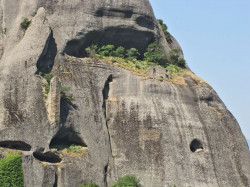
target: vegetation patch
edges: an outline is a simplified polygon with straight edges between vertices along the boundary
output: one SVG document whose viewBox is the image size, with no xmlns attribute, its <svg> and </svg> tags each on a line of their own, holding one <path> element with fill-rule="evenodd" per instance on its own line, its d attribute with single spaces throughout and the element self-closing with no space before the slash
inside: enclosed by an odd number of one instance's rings
<svg viewBox="0 0 250 187">
<path fill-rule="evenodd" d="M 5 158 L 0 159 L 0 186 L 3 187 L 16 186 L 20 187 L 24 185 L 24 179 L 22 167 L 22 159 L 20 155 L 16 153 L 14 154 L 6 153 Z"/>
<path fill-rule="evenodd" d="M 60 147 L 56 147 L 58 148 L 51 149 L 51 151 L 55 151 L 58 152 L 64 156 L 73 157 L 81 157 L 85 155 L 87 153 L 88 149 L 89 148 L 78 145 L 71 145 L 68 147 L 64 147 L 66 146 Z"/>
<path fill-rule="evenodd" d="M 42 77 L 43 81 L 43 88 L 44 98 L 47 99 L 48 97 L 48 95 L 50 91 L 50 84 L 51 80 L 53 77 L 54 76 L 50 73 L 45 74 L 41 72 L 37 73 Z"/>
<path fill-rule="evenodd" d="M 127 175 L 118 179 L 118 181 L 111 187 L 141 187 L 141 185 L 139 179 L 138 179 L 133 175 Z"/>
<path fill-rule="evenodd" d="M 38 12 L 32 12 L 31 16 L 34 17 L 37 13 Z"/>
<path fill-rule="evenodd" d="M 3 32 L 4 35 L 8 34 L 7 33 L 7 28 L 5 27 L 2 32 Z"/>
<path fill-rule="evenodd" d="M 167 31 L 168 29 L 167 25 L 162 21 L 164 20 L 158 19 L 159 24 L 160 24 L 165 37 L 168 43 L 172 43 L 171 36 L 169 32 Z"/>
<path fill-rule="evenodd" d="M 21 23 L 20 25 L 23 30 L 27 30 L 30 25 L 31 25 L 31 21 L 27 18 L 24 18 L 24 19 Z"/>
<path fill-rule="evenodd" d="M 147 49 L 143 56 L 139 54 L 138 50 L 134 48 L 126 49 L 124 47 L 120 46 L 116 48 L 114 45 L 105 45 L 100 47 L 96 45 L 92 45 L 85 49 L 85 53 L 86 53 L 88 57 L 98 59 L 100 60 L 103 59 L 107 60 L 113 64 L 132 72 L 137 75 L 147 77 L 147 72 L 150 67 L 155 66 L 160 66 L 165 68 L 169 70 L 170 74 L 170 78 L 173 84 L 175 81 L 172 79 L 177 78 L 182 80 L 177 80 L 177 82 L 184 82 L 185 85 L 185 80 L 180 73 L 186 71 L 186 63 L 185 59 L 180 56 L 179 57 L 180 51 L 179 49 L 174 49 L 170 50 L 168 54 L 165 54 L 164 50 L 160 43 L 161 42 L 156 41 L 148 45 Z M 163 81 L 164 79 L 163 77 L 159 77 L 158 81 Z"/>
</svg>

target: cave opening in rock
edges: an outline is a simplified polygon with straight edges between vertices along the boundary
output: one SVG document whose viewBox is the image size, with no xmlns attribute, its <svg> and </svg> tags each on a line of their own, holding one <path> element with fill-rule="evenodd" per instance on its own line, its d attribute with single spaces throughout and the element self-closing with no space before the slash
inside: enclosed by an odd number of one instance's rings
<svg viewBox="0 0 250 187">
<path fill-rule="evenodd" d="M 0 141 L 0 147 L 6 148 L 19 150 L 24 151 L 29 151 L 31 150 L 31 146 L 28 144 L 22 141 Z"/>
<path fill-rule="evenodd" d="M 116 47 L 122 46 L 126 49 L 135 48 L 139 51 L 140 55 L 140 58 L 142 58 L 149 44 L 155 41 L 154 33 L 149 31 L 143 31 L 132 28 L 123 27 L 109 27 L 109 28 L 91 31 L 83 35 L 83 33 L 82 32 L 83 37 L 78 39 L 70 40 L 66 45 L 64 52 L 65 53 L 71 56 L 80 57 L 84 57 L 87 55 L 84 49 L 92 45 L 98 45 L 99 47 L 110 44 L 115 46 Z"/>
<path fill-rule="evenodd" d="M 191 142 L 190 146 L 190 150 L 193 152 L 199 152 L 203 150 L 203 146 L 201 142 L 202 141 L 200 141 L 196 139 L 195 139 Z"/>
<path fill-rule="evenodd" d="M 44 48 L 42 53 L 39 58 L 36 65 L 37 67 L 37 73 L 41 72 L 42 74 L 50 72 L 54 64 L 54 62 L 57 52 L 57 45 L 53 36 L 53 31 L 51 31 L 51 33 L 47 40 Z"/>
<path fill-rule="evenodd" d="M 113 80 L 113 78 L 111 74 L 106 81 L 104 87 L 102 91 L 103 97 L 103 105 L 102 105 L 104 112 L 106 118 L 106 102 L 109 96 L 110 84 Z"/>
<path fill-rule="evenodd" d="M 34 152 L 33 155 L 35 158 L 43 162 L 55 163 L 59 163 L 63 160 L 59 157 L 59 155 L 55 153 L 49 151 L 49 152 L 44 153 L 39 150 L 38 150 Z"/>
<path fill-rule="evenodd" d="M 78 145 L 84 147 L 88 147 L 82 139 L 77 132 L 75 132 L 73 128 L 62 128 L 62 129 L 57 132 L 57 133 L 51 141 L 50 145 L 49 146 L 50 149 L 57 149 L 58 151 L 62 150 L 66 148 L 68 148 L 72 145 Z"/>
</svg>

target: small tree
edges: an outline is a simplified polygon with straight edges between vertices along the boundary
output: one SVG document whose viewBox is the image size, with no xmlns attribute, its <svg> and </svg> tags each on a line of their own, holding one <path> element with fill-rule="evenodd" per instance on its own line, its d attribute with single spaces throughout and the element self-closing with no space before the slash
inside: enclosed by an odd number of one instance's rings
<svg viewBox="0 0 250 187">
<path fill-rule="evenodd" d="M 152 62 L 159 63 L 157 64 L 163 65 L 167 64 L 168 60 L 166 55 L 164 54 L 163 49 L 159 43 L 157 42 L 156 42 L 149 44 L 149 45 L 146 52 L 144 54 L 144 60 L 149 61 L 147 62 Z"/>
<path fill-rule="evenodd" d="M 119 46 L 116 50 L 112 51 L 110 55 L 116 57 L 124 58 L 125 57 L 124 53 L 125 55 L 125 48 L 120 46 L 120 48 Z"/>
<path fill-rule="evenodd" d="M 185 68 L 186 67 L 186 63 L 185 59 L 179 56 L 180 50 L 178 49 L 172 49 L 171 51 L 170 49 L 169 56 L 169 61 L 170 63 L 178 66 L 182 68 Z"/>
<path fill-rule="evenodd" d="M 178 59 L 178 63 L 177 64 L 179 67 L 186 68 L 186 60 L 185 59 L 181 57 L 181 58 Z"/>
<path fill-rule="evenodd" d="M 114 49 L 114 45 L 105 45 L 101 47 L 99 55 L 100 54 L 102 56 L 110 56 L 111 53 Z"/>
<path fill-rule="evenodd" d="M 140 56 L 140 54 L 136 48 L 129 48 L 131 49 L 126 50 L 126 56 L 128 60 L 131 60 L 139 58 L 137 57 Z"/>
</svg>

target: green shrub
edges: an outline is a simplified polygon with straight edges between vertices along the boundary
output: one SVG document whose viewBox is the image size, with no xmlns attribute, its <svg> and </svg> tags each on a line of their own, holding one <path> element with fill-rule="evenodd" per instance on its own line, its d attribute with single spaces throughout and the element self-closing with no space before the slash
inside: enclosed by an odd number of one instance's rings
<svg viewBox="0 0 250 187">
<path fill-rule="evenodd" d="M 50 84 L 51 80 L 53 77 L 54 76 L 50 73 L 46 74 L 44 74 L 43 77 L 47 82 L 48 83 L 44 85 L 45 87 L 45 98 L 47 99 L 48 94 L 50 91 Z M 39 73 L 40 75 L 40 72 Z"/>
<path fill-rule="evenodd" d="M 120 58 L 124 58 L 125 56 L 125 48 L 120 46 L 120 48 L 119 46 L 116 50 L 112 51 L 111 50 L 110 56 L 119 57 Z"/>
<path fill-rule="evenodd" d="M 44 76 L 44 80 L 45 78 L 48 83 L 49 85 L 51 81 L 51 80 L 53 77 L 54 76 L 50 73 L 46 74 L 44 74 L 43 78 Z"/>
<path fill-rule="evenodd" d="M 32 12 L 31 16 L 34 17 L 37 13 L 38 12 Z"/>
<path fill-rule="evenodd" d="M 81 187 L 99 187 L 99 185 L 92 183 L 84 182 L 84 183 L 79 186 Z"/>
<path fill-rule="evenodd" d="M 3 34 L 5 34 L 6 36 L 7 30 L 6 26 L 3 30 Z"/>
<path fill-rule="evenodd" d="M 157 80 L 161 81 L 162 82 L 164 80 L 162 76 L 160 76 L 160 78 L 159 76 Z"/>
<path fill-rule="evenodd" d="M 179 58 L 179 54 L 180 50 L 178 49 L 172 49 L 169 53 L 169 61 L 170 63 L 178 66 L 182 68 L 185 68 L 186 62 L 184 58 L 180 57 Z"/>
<path fill-rule="evenodd" d="M 99 55 L 104 56 L 110 56 L 111 52 L 114 51 L 114 47 L 115 49 L 114 45 L 104 45 L 104 47 L 103 45 L 99 51 Z"/>
<path fill-rule="evenodd" d="M 30 22 L 28 18 L 24 18 L 24 20 L 22 21 L 20 25 L 22 26 L 20 27 L 24 30 L 28 30 L 27 29 L 31 24 L 31 20 Z"/>
<path fill-rule="evenodd" d="M 144 60 L 151 62 L 154 62 L 159 64 L 160 65 L 166 65 L 168 61 L 167 56 L 164 54 L 163 49 L 159 43 L 157 42 L 156 42 L 149 44 L 149 45 L 146 52 L 144 54 Z"/>
<path fill-rule="evenodd" d="M 81 148 L 83 147 L 79 145 L 72 145 L 66 149 L 68 150 L 66 151 L 73 153 L 82 153 L 83 151 Z"/>
<path fill-rule="evenodd" d="M 179 67 L 186 68 L 186 60 L 183 58 L 179 58 L 177 64 Z"/>
<path fill-rule="evenodd" d="M 111 187 L 141 187 L 140 182 L 134 175 L 127 175 L 123 177 L 118 179 L 118 181 Z"/>
<path fill-rule="evenodd" d="M 126 56 L 128 60 L 131 60 L 139 58 L 137 57 L 140 56 L 140 54 L 136 48 L 129 48 L 131 49 L 126 50 Z"/>
<path fill-rule="evenodd" d="M 167 30 L 168 28 L 166 24 L 164 24 L 163 20 L 159 19 L 158 20 L 158 21 L 161 26 L 163 32 L 168 43 L 172 43 L 171 36 L 169 32 Z"/>
<path fill-rule="evenodd" d="M 182 68 L 176 65 L 172 64 L 170 64 L 169 67 L 168 66 L 171 76 L 174 72 L 175 74 L 181 72 L 179 71 L 184 70 Z"/>
<path fill-rule="evenodd" d="M 6 158 L 0 159 L 0 186 L 3 187 L 9 187 L 11 186 L 22 187 L 24 184 L 22 165 L 22 160 L 20 155 L 18 154 L 12 154 L 6 153 Z"/>
</svg>

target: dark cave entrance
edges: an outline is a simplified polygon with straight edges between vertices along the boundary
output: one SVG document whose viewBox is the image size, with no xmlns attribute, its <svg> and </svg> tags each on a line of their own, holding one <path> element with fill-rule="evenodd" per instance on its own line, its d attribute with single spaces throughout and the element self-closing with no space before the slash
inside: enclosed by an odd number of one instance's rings
<svg viewBox="0 0 250 187">
<path fill-rule="evenodd" d="M 57 45 L 53 36 L 53 31 L 51 31 L 51 33 L 47 40 L 44 48 L 42 53 L 39 58 L 36 65 L 37 67 L 37 73 L 41 72 L 42 74 L 47 73 L 49 73 L 54 65 L 55 58 L 57 53 Z"/>
<path fill-rule="evenodd" d="M 34 152 L 33 155 L 34 157 L 40 161 L 44 162 L 55 163 L 60 163 L 62 160 L 59 155 L 50 151 L 45 153 L 41 152 L 43 151 L 38 150 Z"/>
<path fill-rule="evenodd" d="M 195 139 L 191 142 L 190 146 L 190 150 L 193 152 L 199 152 L 203 150 L 203 146 L 201 142 L 199 140 Z"/>
<path fill-rule="evenodd" d="M 52 149 L 54 148 L 58 150 L 58 151 L 62 150 L 66 148 L 68 148 L 72 145 L 78 145 L 83 147 L 87 147 L 87 146 L 80 136 L 79 136 L 77 132 L 75 132 L 73 128 L 62 128 L 62 129 L 57 132 L 57 133 L 51 141 L 49 148 Z"/>
<path fill-rule="evenodd" d="M 24 151 L 29 151 L 31 150 L 31 146 L 28 144 L 22 141 L 0 141 L 0 147 L 12 149 Z"/>
<path fill-rule="evenodd" d="M 149 44 L 155 41 L 154 33 L 149 31 L 142 31 L 135 29 L 131 27 L 130 28 L 124 27 L 125 28 L 119 27 L 111 27 L 101 30 L 95 30 L 91 31 L 84 35 L 84 37 L 79 39 L 75 39 L 68 42 L 63 52 L 71 56 L 80 57 L 84 57 L 87 55 L 84 49 L 92 45 L 98 45 L 99 47 L 110 44 L 115 46 L 116 47 L 122 46 L 126 49 L 135 48 L 138 50 L 141 55 L 141 59 L 142 58 Z"/>
</svg>

